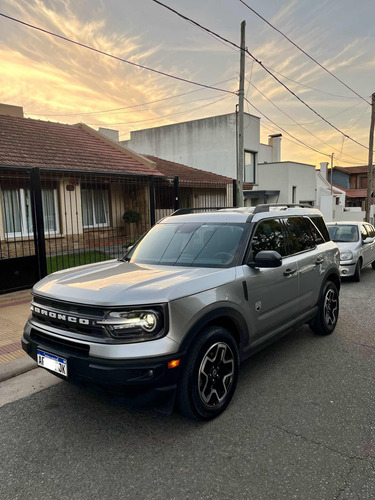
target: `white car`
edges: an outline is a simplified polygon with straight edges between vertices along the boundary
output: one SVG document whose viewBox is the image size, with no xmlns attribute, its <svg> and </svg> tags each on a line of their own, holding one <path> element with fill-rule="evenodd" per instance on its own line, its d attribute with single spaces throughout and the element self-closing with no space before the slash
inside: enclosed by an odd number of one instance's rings
<svg viewBox="0 0 375 500">
<path fill-rule="evenodd" d="M 359 282 L 361 277 L 361 269 L 371 264 L 373 269 L 375 269 L 375 227 L 366 222 L 357 222 L 343 221 L 341 222 L 332 222 L 327 224 L 331 240 L 335 242 L 338 246 L 340 251 L 340 273 L 341 277 L 352 277 L 353 281 Z"/>
</svg>

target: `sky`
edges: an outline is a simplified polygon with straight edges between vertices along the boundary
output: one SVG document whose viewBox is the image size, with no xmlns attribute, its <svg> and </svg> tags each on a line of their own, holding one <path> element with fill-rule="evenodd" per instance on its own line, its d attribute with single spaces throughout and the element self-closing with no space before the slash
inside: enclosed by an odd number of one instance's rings
<svg viewBox="0 0 375 500">
<path fill-rule="evenodd" d="M 180 78 L 229 91 L 212 90 L 130 65 L 4 18 L 0 16 L 0 102 L 24 107 L 25 117 L 71 124 L 83 122 L 96 129 L 101 127 L 119 130 L 120 140 L 128 139 L 132 131 L 234 112 L 238 99 L 240 53 L 238 49 L 217 39 L 205 31 L 150 0 L 0 0 L 0 13 L 49 31 L 122 59 Z M 313 110 L 339 130 L 335 129 L 302 103 L 247 55 L 245 79 L 245 111 L 261 118 L 261 143 L 267 143 L 269 134 L 282 133 L 282 160 L 317 164 L 334 158 L 334 166 L 367 165 L 371 106 L 323 70 L 238 0 L 161 0 L 167 5 L 239 46 L 241 21 L 246 20 L 246 46 L 249 52 Z M 245 0 L 247 4 L 368 102 L 375 91 L 375 1 L 368 0 Z"/>
</svg>

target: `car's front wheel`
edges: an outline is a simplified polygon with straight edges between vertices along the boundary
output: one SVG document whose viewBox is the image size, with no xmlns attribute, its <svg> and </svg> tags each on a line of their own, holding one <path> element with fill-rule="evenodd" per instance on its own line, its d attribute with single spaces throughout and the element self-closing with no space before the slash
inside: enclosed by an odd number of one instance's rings
<svg viewBox="0 0 375 500">
<path fill-rule="evenodd" d="M 339 294 L 336 286 L 332 281 L 327 281 L 324 286 L 321 295 L 318 306 L 319 310 L 317 315 L 310 325 L 314 332 L 321 335 L 330 335 L 334 330 L 338 321 L 339 307 Z"/>
<path fill-rule="evenodd" d="M 180 409 L 185 416 L 197 420 L 208 420 L 216 417 L 224 411 L 230 402 L 235 391 L 238 377 L 239 365 L 239 355 L 237 345 L 233 337 L 226 329 L 216 326 L 212 326 L 203 330 L 191 348 L 184 361 L 184 365 L 178 393 L 178 401 Z"/>
<path fill-rule="evenodd" d="M 356 265 L 355 271 L 353 277 L 353 281 L 356 282 L 360 282 L 361 276 L 362 263 L 361 259 L 359 259 Z"/>
</svg>

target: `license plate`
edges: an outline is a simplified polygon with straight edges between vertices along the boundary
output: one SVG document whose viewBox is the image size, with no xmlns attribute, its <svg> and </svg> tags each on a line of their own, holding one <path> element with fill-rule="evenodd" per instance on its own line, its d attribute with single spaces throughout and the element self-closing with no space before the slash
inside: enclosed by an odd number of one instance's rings
<svg viewBox="0 0 375 500">
<path fill-rule="evenodd" d="M 50 370 L 66 377 L 67 377 L 68 373 L 67 368 L 67 360 L 63 358 L 57 356 L 38 349 L 37 352 L 37 364 L 42 367 Z"/>
</svg>

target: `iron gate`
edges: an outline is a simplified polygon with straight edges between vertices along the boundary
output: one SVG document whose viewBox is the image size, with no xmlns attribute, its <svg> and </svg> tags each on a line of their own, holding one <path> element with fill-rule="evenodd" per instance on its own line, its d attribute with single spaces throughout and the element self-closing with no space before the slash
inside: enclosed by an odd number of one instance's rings
<svg viewBox="0 0 375 500">
<path fill-rule="evenodd" d="M 136 241 L 156 222 L 179 208 L 229 206 L 232 202 L 232 185 L 179 182 L 178 177 L 171 179 L 148 176 L 134 176 L 111 173 L 75 172 L 14 168 L 0 168 L 0 294 L 30 287 L 37 281 L 49 273 L 71 267 L 122 257 L 129 246 Z"/>
</svg>

